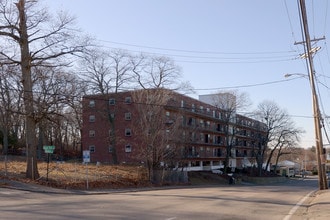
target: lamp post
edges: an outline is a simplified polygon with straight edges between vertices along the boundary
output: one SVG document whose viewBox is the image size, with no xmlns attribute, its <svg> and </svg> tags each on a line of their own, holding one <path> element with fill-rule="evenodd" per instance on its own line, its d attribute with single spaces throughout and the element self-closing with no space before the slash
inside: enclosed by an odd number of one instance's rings
<svg viewBox="0 0 330 220">
<path fill-rule="evenodd" d="M 301 76 L 298 78 L 303 77 L 307 78 L 309 76 L 307 74 L 299 73 L 288 73 L 283 76 L 286 78 L 293 76 Z"/>
</svg>

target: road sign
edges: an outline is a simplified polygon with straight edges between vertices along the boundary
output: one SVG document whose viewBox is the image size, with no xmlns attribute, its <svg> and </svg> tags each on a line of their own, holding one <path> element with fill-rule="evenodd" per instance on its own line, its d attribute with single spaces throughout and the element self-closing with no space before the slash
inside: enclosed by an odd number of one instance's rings
<svg viewBox="0 0 330 220">
<path fill-rule="evenodd" d="M 47 153 L 51 153 L 52 154 L 54 152 L 55 146 L 51 145 L 52 146 L 43 146 L 43 148 L 46 154 Z"/>
<path fill-rule="evenodd" d="M 83 162 L 85 163 L 89 163 L 90 161 L 90 151 L 88 150 L 84 150 L 83 153 Z"/>
</svg>

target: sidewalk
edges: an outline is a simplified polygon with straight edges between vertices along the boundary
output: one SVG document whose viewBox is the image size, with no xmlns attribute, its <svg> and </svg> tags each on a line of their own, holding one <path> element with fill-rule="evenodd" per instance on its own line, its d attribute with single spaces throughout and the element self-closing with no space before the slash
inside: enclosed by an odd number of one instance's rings
<svg viewBox="0 0 330 220">
<path fill-rule="evenodd" d="M 94 189 L 90 190 L 86 189 L 79 190 L 75 189 L 65 189 L 55 188 L 43 185 L 41 185 L 34 183 L 27 183 L 16 181 L 4 179 L 0 179 L 0 188 L 7 188 L 25 191 L 40 193 L 44 193 L 63 194 L 73 194 L 82 195 L 101 194 L 105 194 L 123 192 L 141 191 L 148 190 L 152 190 L 157 189 L 157 187 L 153 188 L 129 188 L 107 189 Z"/>
<path fill-rule="evenodd" d="M 1 179 L 0 182 L 0 187 L 5 188 L 15 189 L 25 191 L 35 192 L 42 193 L 51 193 L 68 194 L 75 193 L 71 191 L 70 190 L 60 189 L 50 187 L 32 183 L 25 183 L 17 181 L 9 180 L 5 179 Z"/>
<path fill-rule="evenodd" d="M 308 219 L 313 220 L 329 220 L 330 218 L 330 190 L 328 189 L 329 190 L 324 190 L 318 191 L 313 195 L 314 197 L 310 203 L 308 209 Z"/>
</svg>

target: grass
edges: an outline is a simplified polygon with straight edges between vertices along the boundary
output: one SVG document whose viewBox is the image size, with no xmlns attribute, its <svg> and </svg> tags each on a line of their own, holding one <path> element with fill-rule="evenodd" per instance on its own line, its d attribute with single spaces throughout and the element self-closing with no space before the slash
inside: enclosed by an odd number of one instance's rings
<svg viewBox="0 0 330 220">
<path fill-rule="evenodd" d="M 145 186 L 149 185 L 147 178 L 147 170 L 143 167 L 123 165 L 109 165 L 99 164 L 101 165 L 90 164 L 86 165 L 79 162 L 67 162 L 63 163 L 57 162 L 50 162 L 48 165 L 47 162 L 39 161 L 38 164 L 39 178 L 33 182 L 40 184 L 49 185 L 53 187 L 71 189 L 84 189 L 88 178 L 89 188 L 112 188 L 135 187 Z M 26 166 L 25 158 L 13 157 L 7 158 L 7 160 L 2 157 L 0 161 L 0 177 L 25 182 L 31 182 L 31 180 L 25 178 Z"/>
<path fill-rule="evenodd" d="M 33 181 L 25 177 L 26 173 L 26 157 L 11 156 L 6 158 L 0 155 L 0 178 L 4 178 L 28 183 L 32 182 L 37 184 L 46 185 L 58 188 L 71 189 L 86 189 L 87 179 L 88 183 L 89 189 L 107 189 L 132 188 L 152 186 L 152 185 L 148 179 L 147 169 L 141 166 L 118 165 L 94 164 L 83 164 L 77 161 L 65 162 L 50 162 L 48 165 L 47 162 L 41 161 L 38 162 L 38 169 L 40 177 L 36 180 Z M 211 172 L 189 172 L 189 185 L 208 185 L 212 184 L 217 185 L 228 184 L 228 180 L 216 174 L 212 174 Z"/>
</svg>

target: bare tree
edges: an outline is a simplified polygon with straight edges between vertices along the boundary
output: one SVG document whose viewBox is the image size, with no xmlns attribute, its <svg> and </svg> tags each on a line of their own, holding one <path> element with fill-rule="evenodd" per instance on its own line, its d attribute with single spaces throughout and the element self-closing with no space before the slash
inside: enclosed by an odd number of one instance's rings
<svg viewBox="0 0 330 220">
<path fill-rule="evenodd" d="M 165 166 L 172 165 L 175 158 L 177 158 L 177 146 L 174 139 L 177 135 L 180 122 L 176 114 L 166 111 L 166 107 L 172 94 L 172 90 L 162 89 L 146 89 L 144 90 L 138 90 L 133 93 L 132 97 L 137 108 L 137 110 L 139 117 L 136 123 L 134 132 L 138 136 L 141 143 L 141 160 L 145 161 L 149 172 L 149 178 L 151 182 L 154 178 L 154 170 L 164 169 Z"/>
<path fill-rule="evenodd" d="M 71 88 L 70 92 L 71 96 L 71 98 L 67 100 L 67 106 L 64 110 L 64 117 L 65 121 L 62 123 L 66 123 L 69 128 L 68 129 L 68 134 L 67 134 L 71 139 L 71 147 L 73 151 L 82 154 L 82 145 L 81 141 L 82 129 L 82 105 L 81 98 L 83 94 L 87 91 L 87 84 L 82 80 L 76 77 L 74 77 L 74 81 L 70 81 L 69 83 Z"/>
<path fill-rule="evenodd" d="M 81 72 L 82 72 L 81 76 L 88 86 L 91 93 L 97 93 L 106 94 L 110 93 L 113 87 L 114 82 L 113 81 L 113 77 L 111 76 L 110 67 L 108 60 L 107 53 L 99 50 L 93 50 L 83 56 L 81 62 L 82 69 Z"/>
<path fill-rule="evenodd" d="M 68 126 L 72 127 L 70 124 L 72 117 L 67 114 L 69 112 L 76 112 L 72 108 L 75 99 L 77 100 L 81 94 L 81 90 L 78 89 L 79 94 L 77 94 L 77 87 L 80 85 L 76 76 L 65 72 L 61 68 L 49 67 L 40 67 L 35 69 L 33 76 L 34 87 L 36 91 L 34 99 L 36 108 L 35 115 L 35 119 L 38 125 L 39 134 L 38 145 L 38 157 L 41 157 L 42 145 L 56 145 L 60 155 L 62 156 L 65 148 L 69 146 L 68 139 Z M 77 128 L 80 132 L 79 125 L 71 125 Z M 64 144 L 66 141 L 67 145 Z"/>
<path fill-rule="evenodd" d="M 126 52 L 122 50 L 118 50 L 104 51 L 98 49 L 94 49 L 94 50 L 84 55 L 82 62 L 83 66 L 82 72 L 83 72 L 82 76 L 89 88 L 91 93 L 99 93 L 103 94 L 116 93 L 120 90 L 124 89 L 129 87 L 130 82 L 132 78 L 131 72 L 131 55 Z M 112 147 L 113 164 L 118 164 L 117 156 L 116 139 L 115 132 L 109 136 L 109 143 Z M 116 107 L 111 109 L 107 108 L 107 110 L 105 118 L 108 118 L 111 128 L 114 132 L 115 128 L 115 124 L 113 120 L 109 116 L 118 114 Z"/>
<path fill-rule="evenodd" d="M 18 74 L 18 69 L 14 66 L 8 67 L 10 66 L 1 66 L 0 69 L 0 132 L 2 135 L 3 154 L 7 154 L 9 145 L 10 139 L 17 139 L 14 128 L 18 118 L 18 110 L 17 106 L 21 103 L 21 97 L 20 81 Z"/>
<path fill-rule="evenodd" d="M 207 101 L 216 107 L 221 113 L 221 119 L 223 120 L 224 124 L 223 130 L 225 135 L 226 151 L 226 155 L 224 165 L 224 172 L 227 173 L 227 168 L 230 166 L 229 161 L 231 156 L 234 156 L 235 152 L 234 148 L 236 144 L 236 115 L 238 111 L 242 111 L 251 105 L 248 95 L 245 93 L 240 93 L 236 91 L 230 91 L 222 92 L 220 91 L 210 96 L 210 100 Z"/>
<path fill-rule="evenodd" d="M 302 169 L 305 171 L 309 170 L 310 171 L 315 171 L 317 170 L 316 161 L 316 147 L 312 146 L 314 147 L 306 148 L 308 149 L 300 148 L 298 149 L 301 151 L 296 154 L 301 162 L 302 162 Z"/>
<path fill-rule="evenodd" d="M 262 145 L 258 146 L 256 156 L 257 156 L 258 170 L 260 176 L 262 171 L 262 166 L 266 156 L 266 153 L 270 150 L 269 157 L 267 161 L 267 167 L 270 163 L 274 151 L 279 147 L 287 145 L 293 145 L 299 140 L 299 136 L 303 131 L 295 127 L 288 114 L 285 110 L 280 108 L 277 104 L 271 101 L 264 101 L 258 105 L 258 109 L 256 110 L 255 114 L 256 118 L 265 124 L 267 128 L 266 136 L 264 140 L 262 140 Z"/>
<path fill-rule="evenodd" d="M 86 78 L 91 89 L 91 92 L 97 92 L 102 94 L 115 93 L 123 89 L 138 88 L 148 89 L 153 88 L 160 88 L 171 87 L 174 85 L 179 85 L 180 70 L 178 66 L 174 65 L 174 62 L 168 58 L 162 57 L 146 56 L 144 55 L 134 56 L 122 50 L 115 50 L 104 52 L 100 50 L 95 50 L 84 57 L 85 69 L 82 70 L 83 74 L 82 73 L 83 78 Z M 112 133 L 109 138 L 110 145 L 112 146 L 112 157 L 115 164 L 117 163 L 116 148 L 117 139 L 115 133 Z M 115 107 L 107 110 L 105 118 L 108 118 L 111 125 L 111 130 L 115 130 L 115 124 L 110 115 L 116 115 L 117 111 Z M 161 94 L 166 95 L 163 91 Z M 166 99 L 166 97 L 162 97 L 162 99 Z M 156 100 L 160 102 L 162 100 Z"/>
<path fill-rule="evenodd" d="M 181 80 L 182 76 L 181 72 L 181 68 L 175 64 L 173 60 L 167 57 L 148 56 L 143 54 L 136 56 L 132 56 L 131 62 L 132 64 L 132 70 L 134 78 L 137 83 L 135 87 L 144 89 L 151 88 L 165 88 L 174 90 L 187 91 L 191 91 L 191 87 L 190 83 Z"/>
<path fill-rule="evenodd" d="M 36 124 L 33 87 L 32 74 L 33 69 L 38 66 L 50 66 L 69 65 L 72 60 L 68 57 L 83 50 L 86 45 L 86 41 L 79 45 L 77 30 L 72 27 L 74 19 L 64 13 L 60 13 L 57 18 L 53 18 L 48 14 L 46 9 L 39 7 L 39 1 L 13 0 L 0 0 L 0 35 L 3 39 L 3 43 L 0 48 L 0 62 L 4 64 L 13 64 L 20 65 L 21 69 L 21 75 L 24 92 L 24 98 L 26 133 L 27 163 L 26 178 L 35 179 L 39 177 L 36 151 L 37 147 L 36 142 Z"/>
<path fill-rule="evenodd" d="M 83 56 L 81 61 L 82 67 L 80 71 L 82 77 L 86 82 L 90 89 L 90 93 L 98 93 L 103 94 L 116 93 L 124 87 L 127 89 L 129 86 L 131 78 L 132 80 L 131 67 L 131 55 L 123 50 L 115 50 L 105 51 L 98 49 L 93 49 L 87 53 Z"/>
<path fill-rule="evenodd" d="M 114 76 L 114 93 L 116 93 L 121 89 L 127 89 L 127 88 L 132 81 L 132 75 L 131 71 L 132 67 L 130 60 L 131 59 L 131 55 L 126 52 L 122 50 L 112 50 L 114 51 L 110 51 L 109 56 L 111 65 L 111 71 Z"/>
<path fill-rule="evenodd" d="M 283 129 L 278 135 L 277 137 L 272 144 L 273 146 L 269 148 L 268 158 L 266 164 L 266 168 L 270 166 L 271 161 L 272 161 L 274 156 L 276 155 L 275 162 L 274 167 L 275 165 L 275 172 L 279 161 L 280 157 L 286 154 L 291 154 L 294 150 L 297 145 L 299 141 L 299 135 L 301 131 L 294 128 L 290 128 L 288 127 L 287 129 Z"/>
<path fill-rule="evenodd" d="M 0 134 L 2 137 L 2 144 L 3 148 L 2 150 L 3 154 L 7 154 L 8 150 L 8 142 L 10 126 L 9 124 L 10 122 L 10 113 L 11 109 L 12 97 L 10 89 L 10 82 L 8 81 L 9 77 L 6 77 L 9 75 L 4 68 L 1 68 L 1 72 L 0 85 Z"/>
</svg>

